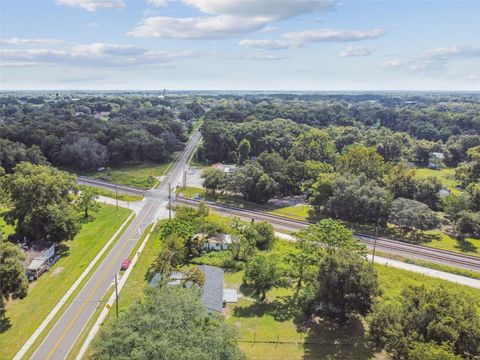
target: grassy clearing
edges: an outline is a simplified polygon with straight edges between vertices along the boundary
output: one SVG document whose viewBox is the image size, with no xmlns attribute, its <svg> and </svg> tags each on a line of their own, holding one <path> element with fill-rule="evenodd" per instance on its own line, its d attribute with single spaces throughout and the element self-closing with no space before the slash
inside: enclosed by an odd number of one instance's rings
<svg viewBox="0 0 480 360">
<path fill-rule="evenodd" d="M 286 217 L 299 220 L 307 220 L 310 216 L 310 212 L 309 214 L 311 207 L 308 205 L 300 205 L 296 206 L 291 206 L 280 208 L 273 210 L 267 212 L 272 214 Z"/>
<path fill-rule="evenodd" d="M 424 178 L 433 176 L 438 178 L 442 183 L 445 186 L 454 193 L 461 192 L 456 188 L 460 183 L 454 179 L 455 168 L 446 168 L 438 170 L 426 168 L 416 168 L 415 170 L 417 178 Z"/>
<path fill-rule="evenodd" d="M 10 327 L 0 334 L 0 359 L 12 358 L 19 349 L 75 281 L 106 243 L 113 235 L 130 214 L 130 210 L 121 208 L 116 216 L 115 207 L 102 204 L 99 212 L 95 214 L 95 220 L 82 226 L 81 230 L 74 240 L 65 244 L 66 250 L 60 260 L 53 266 L 51 270 L 42 276 L 30 286 L 29 293 L 26 298 L 8 302 L 6 309 Z"/>
<path fill-rule="evenodd" d="M 93 172 L 82 174 L 96 179 L 105 180 L 113 183 L 147 189 L 152 188 L 159 181 L 155 178 L 164 174 L 169 165 L 169 163 L 160 164 L 146 163 L 141 164 L 136 164 L 113 167 L 109 172 L 108 170 L 101 172 Z"/>
<path fill-rule="evenodd" d="M 14 233 L 14 227 L 10 225 L 8 225 L 5 221 L 3 214 L 7 209 L 3 208 L 0 208 L 0 235 L 1 233 L 4 237 L 8 237 L 7 236 Z"/>
<path fill-rule="evenodd" d="M 102 188 L 94 187 L 85 185 L 81 185 L 81 189 L 86 188 L 96 191 L 98 195 L 107 197 L 115 199 L 116 195 L 114 191 L 110 191 Z M 127 194 L 117 193 L 117 196 L 118 200 L 125 201 L 133 202 L 138 201 L 140 201 L 144 198 L 141 196 Z"/>
</svg>

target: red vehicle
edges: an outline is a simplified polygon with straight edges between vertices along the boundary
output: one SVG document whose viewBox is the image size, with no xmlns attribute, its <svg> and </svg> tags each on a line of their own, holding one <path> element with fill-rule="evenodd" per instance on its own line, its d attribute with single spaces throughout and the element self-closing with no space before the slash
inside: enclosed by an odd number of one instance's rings
<svg viewBox="0 0 480 360">
<path fill-rule="evenodd" d="M 123 260 L 121 266 L 121 270 L 127 270 L 129 267 L 132 261 L 131 259 L 127 258 Z"/>
</svg>

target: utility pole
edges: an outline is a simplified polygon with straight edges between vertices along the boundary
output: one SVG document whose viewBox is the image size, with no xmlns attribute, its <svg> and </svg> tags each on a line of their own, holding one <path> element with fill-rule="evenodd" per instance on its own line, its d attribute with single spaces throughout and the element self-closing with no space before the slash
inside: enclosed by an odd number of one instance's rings
<svg viewBox="0 0 480 360">
<path fill-rule="evenodd" d="M 168 186 L 168 192 L 169 190 L 168 197 L 168 202 L 169 202 L 168 206 L 169 212 L 169 222 L 171 219 L 171 183 L 169 183 Z"/>
<path fill-rule="evenodd" d="M 118 214 L 118 187 L 116 184 L 115 188 L 115 192 L 116 206 L 116 211 Z"/>
<path fill-rule="evenodd" d="M 183 181 L 183 188 L 185 189 L 187 185 L 187 170 L 186 166 L 184 166 Z"/>
<path fill-rule="evenodd" d="M 115 275 L 115 291 L 116 295 L 115 299 L 116 307 L 116 319 L 118 319 L 118 315 L 119 311 L 118 306 L 119 299 L 118 292 L 117 275 L 116 273 Z"/>
</svg>

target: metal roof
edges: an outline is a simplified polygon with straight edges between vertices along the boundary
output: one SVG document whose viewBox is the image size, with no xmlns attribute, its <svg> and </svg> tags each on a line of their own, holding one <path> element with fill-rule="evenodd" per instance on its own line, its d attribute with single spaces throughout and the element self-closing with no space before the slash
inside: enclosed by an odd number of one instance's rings
<svg viewBox="0 0 480 360">
<path fill-rule="evenodd" d="M 202 265 L 198 267 L 205 274 L 205 282 L 202 291 L 202 295 L 201 297 L 203 302 L 209 311 L 222 312 L 223 308 L 223 295 L 224 277 L 224 273 L 223 269 L 216 267 L 206 265 Z"/>
<path fill-rule="evenodd" d="M 47 258 L 43 257 L 37 257 L 36 259 L 35 257 L 29 265 L 27 269 L 35 271 L 45 264 L 45 263 L 47 260 Z"/>
</svg>

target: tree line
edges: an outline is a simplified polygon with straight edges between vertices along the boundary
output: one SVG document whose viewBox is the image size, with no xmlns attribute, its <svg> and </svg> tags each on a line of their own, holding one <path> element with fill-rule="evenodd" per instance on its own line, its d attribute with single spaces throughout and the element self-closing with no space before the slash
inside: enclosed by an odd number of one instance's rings
<svg viewBox="0 0 480 360">
<path fill-rule="evenodd" d="M 162 162 L 168 160 L 172 153 L 181 149 L 186 138 L 186 132 L 189 122 L 176 119 L 172 112 L 163 106 L 154 106 L 150 100 L 124 97 L 105 98 L 85 97 L 80 99 L 58 100 L 34 104 L 30 102 L 11 102 L 0 107 L 1 118 L 0 127 L 0 158 L 2 166 L 8 171 L 18 162 L 28 160 L 40 164 L 48 160 L 51 164 L 78 170 L 91 170 L 106 166 L 147 161 Z"/>
</svg>

